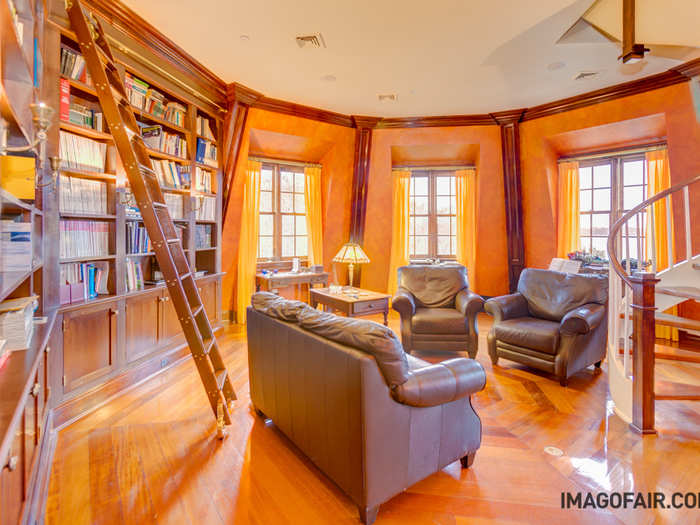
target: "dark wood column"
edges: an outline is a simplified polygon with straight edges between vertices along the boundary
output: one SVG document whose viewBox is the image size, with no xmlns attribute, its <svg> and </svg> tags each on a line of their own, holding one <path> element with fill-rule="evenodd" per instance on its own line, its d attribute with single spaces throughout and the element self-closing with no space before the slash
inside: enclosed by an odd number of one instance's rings
<svg viewBox="0 0 700 525">
<path fill-rule="evenodd" d="M 523 217 L 521 182 L 519 132 L 519 123 L 525 110 L 515 110 L 491 114 L 493 118 L 499 125 L 501 131 L 505 202 L 508 257 L 508 266 L 509 288 L 512 293 L 516 290 L 519 277 L 524 267 L 524 250 Z"/>
<path fill-rule="evenodd" d="M 250 106 L 263 95 L 237 83 L 227 85 L 228 112 L 224 124 L 223 154 L 224 160 L 222 218 L 225 221 L 232 192 L 236 166 L 239 160 L 240 148 Z"/>
<path fill-rule="evenodd" d="M 366 201 L 369 174 L 372 133 L 375 126 L 380 119 L 375 117 L 352 116 L 356 128 L 354 166 L 351 207 L 350 240 L 362 245 L 364 236 L 367 199 Z"/>
</svg>

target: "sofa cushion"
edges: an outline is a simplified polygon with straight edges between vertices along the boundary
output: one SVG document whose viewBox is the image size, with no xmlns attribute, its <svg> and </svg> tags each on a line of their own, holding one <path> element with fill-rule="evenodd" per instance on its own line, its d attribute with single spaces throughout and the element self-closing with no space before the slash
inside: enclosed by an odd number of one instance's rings
<svg viewBox="0 0 700 525">
<path fill-rule="evenodd" d="M 454 307 L 456 294 L 463 289 L 468 288 L 467 273 L 464 266 L 454 264 L 442 266 L 403 266 L 398 269 L 398 281 L 399 289 L 404 289 L 410 292 L 416 299 L 416 306 L 433 308 L 448 307 Z"/>
<path fill-rule="evenodd" d="M 311 309 L 309 305 L 301 301 L 289 300 L 269 292 L 256 292 L 251 299 L 252 307 L 257 311 L 284 321 L 297 322 L 299 313 L 305 309 Z"/>
<path fill-rule="evenodd" d="M 399 339 L 391 329 L 373 321 L 338 316 L 313 309 L 308 307 L 299 314 L 299 323 L 302 328 L 333 341 L 353 347 L 371 354 L 375 359 L 387 383 L 391 387 L 399 385 L 407 380 L 409 367 L 406 355 Z"/>
<path fill-rule="evenodd" d="M 559 337 L 559 323 L 552 321 L 530 317 L 520 317 L 506 320 L 494 325 L 492 329 L 497 340 L 517 346 L 540 351 L 554 356 L 557 352 Z"/>
<path fill-rule="evenodd" d="M 529 268 L 521 273 L 518 285 L 518 292 L 524 296 L 528 303 L 528 309 L 532 316 L 553 321 L 560 321 L 566 313 L 585 304 L 591 303 L 606 304 L 608 297 L 608 280 L 594 275 L 581 275 Z"/>
<path fill-rule="evenodd" d="M 467 318 L 460 312 L 453 308 L 417 308 L 415 313 L 411 320 L 413 332 L 419 334 L 464 334 L 468 333 L 467 324 Z"/>
</svg>

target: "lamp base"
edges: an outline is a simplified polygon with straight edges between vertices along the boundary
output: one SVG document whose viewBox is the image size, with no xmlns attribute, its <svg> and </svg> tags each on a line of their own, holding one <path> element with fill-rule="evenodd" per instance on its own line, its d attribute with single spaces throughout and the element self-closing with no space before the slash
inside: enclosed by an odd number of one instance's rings
<svg viewBox="0 0 700 525">
<path fill-rule="evenodd" d="M 353 263 L 349 263 L 348 267 L 349 277 L 349 286 L 352 287 L 353 287 L 354 268 L 354 264 Z"/>
</svg>

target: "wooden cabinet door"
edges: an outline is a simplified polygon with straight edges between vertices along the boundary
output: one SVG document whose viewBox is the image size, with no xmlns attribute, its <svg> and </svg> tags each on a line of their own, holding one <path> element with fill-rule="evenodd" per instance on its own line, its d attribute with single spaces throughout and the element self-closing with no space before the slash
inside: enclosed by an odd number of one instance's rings
<svg viewBox="0 0 700 525">
<path fill-rule="evenodd" d="M 25 404 L 23 421 L 24 467 L 24 494 L 27 494 L 32 465 L 38 442 L 37 438 L 38 416 L 37 404 L 38 396 L 35 395 L 34 385 L 38 384 L 36 380 L 32 384 L 32 389 Z"/>
<path fill-rule="evenodd" d="M 158 346 L 159 302 L 162 293 L 156 292 L 138 296 L 127 299 L 125 304 L 126 342 L 126 361 L 130 363 L 156 350 Z"/>
<path fill-rule="evenodd" d="M 68 392 L 108 374 L 113 368 L 116 349 L 116 318 L 118 311 L 116 303 L 109 303 L 105 305 L 98 305 L 91 308 L 81 309 L 64 314 L 63 337 L 63 352 L 64 392 Z"/>
<path fill-rule="evenodd" d="M 213 280 L 198 284 L 199 292 L 208 317 L 212 324 L 218 321 L 219 316 L 218 311 L 217 291 L 218 281 Z"/>
<path fill-rule="evenodd" d="M 184 340 L 184 337 L 178 317 L 167 290 L 162 290 L 159 305 L 160 324 L 159 337 L 159 344 L 162 345 L 168 344 L 180 338 Z"/>
<path fill-rule="evenodd" d="M 8 461 L 6 465 L 0 465 L 0 525 L 16 525 L 19 521 L 22 505 L 25 498 L 24 493 L 24 465 L 25 461 L 23 455 L 23 432 L 17 431 L 12 441 L 8 455 Z"/>
</svg>

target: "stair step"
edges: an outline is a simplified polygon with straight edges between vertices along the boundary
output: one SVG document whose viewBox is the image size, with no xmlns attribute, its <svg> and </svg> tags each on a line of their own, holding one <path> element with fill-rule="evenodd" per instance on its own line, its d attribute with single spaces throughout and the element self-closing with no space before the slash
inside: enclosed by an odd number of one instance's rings
<svg viewBox="0 0 700 525">
<path fill-rule="evenodd" d="M 655 319 L 656 317 L 656 323 L 660 325 L 673 327 L 679 329 L 700 331 L 700 321 L 664 313 L 660 312 L 656 312 Z"/>
<path fill-rule="evenodd" d="M 656 400 L 700 400 L 700 386 L 688 384 L 663 381 L 661 380 L 656 382 L 654 391 Z"/>
<path fill-rule="evenodd" d="M 657 286 L 655 290 L 657 294 L 658 293 L 678 297 L 700 301 L 700 288 L 687 286 Z"/>
<path fill-rule="evenodd" d="M 227 371 L 224 367 L 224 369 L 214 371 L 216 377 L 217 387 L 218 387 L 220 391 L 223 387 L 225 380 L 227 376 Z"/>
</svg>

